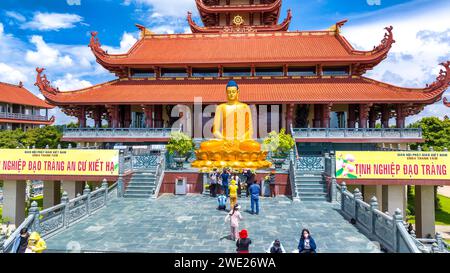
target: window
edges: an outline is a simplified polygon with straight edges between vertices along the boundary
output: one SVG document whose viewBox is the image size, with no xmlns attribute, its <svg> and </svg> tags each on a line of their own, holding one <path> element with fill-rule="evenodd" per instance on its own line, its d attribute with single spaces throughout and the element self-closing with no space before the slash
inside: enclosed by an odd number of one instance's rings
<svg viewBox="0 0 450 273">
<path fill-rule="evenodd" d="M 187 70 L 184 68 L 163 68 L 161 71 L 161 77 L 188 77 Z"/>
<path fill-rule="evenodd" d="M 343 67 L 323 67 L 323 75 L 326 76 L 345 76 L 349 75 L 349 67 L 345 66 Z"/>
<path fill-rule="evenodd" d="M 247 77 L 251 76 L 251 68 L 224 68 L 223 71 L 223 76 L 226 77 L 232 77 L 247 76 Z"/>
<path fill-rule="evenodd" d="M 152 69 L 135 69 L 131 70 L 131 76 L 134 78 L 151 78 L 155 77 L 155 71 Z"/>
<path fill-rule="evenodd" d="M 284 75 L 283 71 L 283 67 L 271 67 L 273 68 L 267 67 L 259 67 L 261 68 L 256 68 L 256 72 L 255 75 L 258 76 L 282 76 Z"/>
<path fill-rule="evenodd" d="M 314 76 L 317 74 L 316 71 L 316 67 L 288 67 L 288 76 Z"/>
<path fill-rule="evenodd" d="M 193 68 L 192 71 L 192 76 L 195 77 L 218 77 L 219 73 L 219 69 L 217 68 Z"/>
</svg>

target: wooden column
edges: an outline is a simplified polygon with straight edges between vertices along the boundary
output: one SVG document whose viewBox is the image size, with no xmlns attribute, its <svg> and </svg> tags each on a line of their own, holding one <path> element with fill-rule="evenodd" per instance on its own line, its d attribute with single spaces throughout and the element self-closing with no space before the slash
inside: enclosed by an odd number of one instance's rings
<svg viewBox="0 0 450 273">
<path fill-rule="evenodd" d="M 144 112 L 145 116 L 145 124 L 146 128 L 152 128 L 153 126 L 153 106 L 149 105 L 144 105 L 142 108 Z"/>
<path fill-rule="evenodd" d="M 382 128 L 389 128 L 390 110 L 388 105 L 383 105 L 382 107 L 381 118 Z"/>
<path fill-rule="evenodd" d="M 329 104 L 325 104 L 320 108 L 322 108 L 321 125 L 322 128 L 329 128 L 330 126 L 330 122 L 331 106 L 333 105 Z"/>
<path fill-rule="evenodd" d="M 370 108 L 371 106 L 367 104 L 360 104 L 359 107 L 359 128 L 367 128 L 367 126 Z"/>
<path fill-rule="evenodd" d="M 294 124 L 293 123 L 294 109 L 295 109 L 294 104 L 287 104 L 286 107 L 286 128 L 288 133 L 290 133 L 290 126 Z"/>
<path fill-rule="evenodd" d="M 102 125 L 102 110 L 101 106 L 96 106 L 94 112 L 94 118 L 95 126 L 96 128 L 100 128 Z"/>
<path fill-rule="evenodd" d="M 351 128 L 355 128 L 356 122 L 356 105 L 352 104 L 349 104 L 348 107 L 348 123 L 347 121 L 348 126 L 346 127 Z"/>
<path fill-rule="evenodd" d="M 403 128 L 405 127 L 406 109 L 404 105 L 400 104 L 399 103 L 396 107 L 396 127 L 399 128 Z"/>
<path fill-rule="evenodd" d="M 374 128 L 376 127 L 377 113 L 374 108 L 375 107 L 372 107 L 369 113 L 369 128 Z"/>
<path fill-rule="evenodd" d="M 86 113 L 85 109 L 86 109 L 84 105 L 83 105 L 79 107 L 79 114 L 78 119 L 79 127 L 82 128 L 86 128 Z"/>
<path fill-rule="evenodd" d="M 131 105 L 128 105 L 124 106 L 124 128 L 129 128 L 131 124 Z"/>
<path fill-rule="evenodd" d="M 106 107 L 110 119 L 109 124 L 110 127 L 114 128 L 118 128 L 119 124 L 119 106 L 117 105 L 107 105 Z"/>
<path fill-rule="evenodd" d="M 313 124 L 313 128 L 320 128 L 321 126 L 321 121 L 322 105 L 318 104 L 315 104 L 314 107 L 314 115 Z"/>
</svg>

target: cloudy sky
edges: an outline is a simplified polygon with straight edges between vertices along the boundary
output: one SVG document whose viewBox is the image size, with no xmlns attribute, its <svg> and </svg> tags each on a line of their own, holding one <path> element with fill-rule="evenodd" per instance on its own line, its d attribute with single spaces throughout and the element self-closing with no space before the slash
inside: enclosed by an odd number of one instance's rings
<svg viewBox="0 0 450 273">
<path fill-rule="evenodd" d="M 49 79 L 62 90 L 73 90 L 104 82 L 115 78 L 109 72 L 98 65 L 88 47 L 91 30 L 99 31 L 100 40 L 109 53 L 124 53 L 137 41 L 138 33 L 135 24 L 143 24 L 156 33 L 184 33 L 190 31 L 186 21 L 187 11 L 194 11 L 195 20 L 199 23 L 194 0 L 4 0 L 0 0 L 0 81 L 14 83 L 22 81 L 29 90 L 42 97 L 35 86 L 35 66 L 45 67 Z M 378 45 L 384 34 L 384 27 L 394 25 L 395 43 L 387 60 L 366 75 L 392 84 L 408 87 L 422 87 L 434 81 L 439 71 L 439 63 L 450 59 L 450 1 L 444 0 L 283 0 L 283 17 L 289 8 L 293 10 L 294 19 L 289 30 L 318 30 L 325 29 L 343 19 L 350 19 L 343 29 L 344 36 L 358 49 L 369 50 Z M 409 119 L 410 122 L 424 116 L 443 116 L 449 112 L 440 102 L 426 108 L 420 115 Z M 57 124 L 63 124 L 71 120 L 57 109 L 52 112 L 57 116 Z"/>
</svg>

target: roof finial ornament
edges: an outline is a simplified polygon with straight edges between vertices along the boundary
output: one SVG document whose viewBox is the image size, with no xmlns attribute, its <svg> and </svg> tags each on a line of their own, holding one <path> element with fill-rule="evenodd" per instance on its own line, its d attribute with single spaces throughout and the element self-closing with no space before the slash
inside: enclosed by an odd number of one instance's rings
<svg viewBox="0 0 450 273">
<path fill-rule="evenodd" d="M 437 77 L 435 82 L 426 86 L 428 90 L 444 89 L 448 88 L 450 85 L 450 61 L 449 61 L 439 64 L 443 66 L 444 66 L 445 70 L 441 69 L 438 76 Z"/>
<path fill-rule="evenodd" d="M 36 68 L 37 75 L 36 80 L 35 86 L 38 86 L 41 92 L 47 92 L 51 94 L 56 95 L 58 92 L 59 94 L 59 89 L 55 88 L 52 86 L 51 85 L 49 79 L 48 81 L 46 74 L 42 75 L 42 72 L 46 69 L 42 68 Z"/>
<path fill-rule="evenodd" d="M 141 38 L 145 38 L 143 37 L 151 35 L 155 34 L 144 26 L 139 24 L 136 24 L 136 26 L 141 32 L 140 31 Z"/>
<path fill-rule="evenodd" d="M 96 37 L 98 34 L 98 32 L 94 31 L 92 31 L 91 34 L 90 42 L 88 46 L 95 52 L 101 54 L 101 55 L 105 55 L 106 53 L 101 47 L 101 45 L 98 38 Z"/>
<path fill-rule="evenodd" d="M 343 19 L 345 20 L 342 20 L 336 23 L 328 29 L 329 31 L 336 32 L 338 34 L 340 33 L 341 29 L 345 24 L 346 23 L 348 22 L 348 19 Z"/>
<path fill-rule="evenodd" d="M 445 106 L 450 108 L 450 102 L 446 99 L 448 98 L 444 97 L 443 102 L 443 103 Z"/>
<path fill-rule="evenodd" d="M 393 34 L 392 29 L 393 31 L 393 26 L 389 26 L 384 29 L 388 31 L 387 32 L 382 40 L 380 45 L 376 46 L 374 46 L 374 48 L 373 52 L 376 53 L 383 50 L 388 49 L 390 49 L 395 42 L 396 42 L 393 38 Z"/>
<path fill-rule="evenodd" d="M 20 80 L 18 85 L 21 89 L 23 86 L 23 82 L 21 81 Z"/>
</svg>

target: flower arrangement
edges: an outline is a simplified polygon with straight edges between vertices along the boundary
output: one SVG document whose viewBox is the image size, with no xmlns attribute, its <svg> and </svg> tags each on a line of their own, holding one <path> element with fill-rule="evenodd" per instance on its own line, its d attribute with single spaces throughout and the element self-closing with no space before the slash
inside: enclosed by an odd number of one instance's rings
<svg viewBox="0 0 450 273">
<path fill-rule="evenodd" d="M 354 164 L 355 160 L 355 159 L 354 155 L 350 154 L 346 154 L 345 156 L 342 154 L 338 154 L 336 162 L 336 176 L 337 178 L 341 178 L 358 179 L 357 175 L 354 174 L 356 169 Z"/>
<path fill-rule="evenodd" d="M 193 151 L 194 145 L 194 143 L 192 139 L 187 135 L 181 132 L 172 132 L 167 146 L 166 147 L 169 153 L 169 154 L 184 157 L 190 152 Z"/>
<path fill-rule="evenodd" d="M 285 128 L 281 129 L 279 133 L 273 131 L 264 139 L 263 144 L 264 149 L 273 153 L 273 157 L 277 158 L 286 157 L 291 149 L 295 146 L 295 142 L 291 135 L 286 133 Z"/>
</svg>

